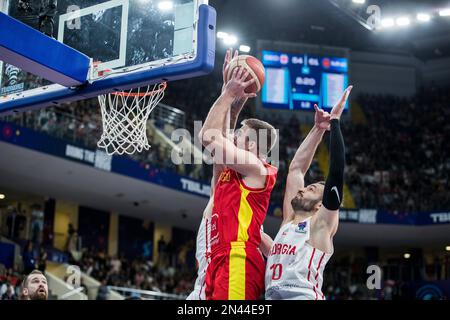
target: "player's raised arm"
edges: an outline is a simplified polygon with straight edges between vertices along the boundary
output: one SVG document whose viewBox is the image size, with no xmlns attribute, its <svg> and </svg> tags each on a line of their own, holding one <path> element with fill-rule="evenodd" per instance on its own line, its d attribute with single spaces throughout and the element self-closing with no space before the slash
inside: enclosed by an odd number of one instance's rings
<svg viewBox="0 0 450 320">
<path fill-rule="evenodd" d="M 344 141 L 340 126 L 340 119 L 346 103 L 352 89 L 351 85 L 344 93 L 339 102 L 336 104 L 331 112 L 330 129 L 330 143 L 329 150 L 330 156 L 329 173 L 326 181 L 323 195 L 322 206 L 319 210 L 317 218 L 323 222 L 332 237 L 336 233 L 339 220 L 338 212 L 343 199 L 343 186 L 344 178 L 345 156 L 345 148 Z"/>
<path fill-rule="evenodd" d="M 266 171 L 265 167 L 255 154 L 236 147 L 233 143 L 225 137 L 220 129 L 228 112 L 236 98 L 242 98 L 247 99 L 257 96 L 253 93 L 246 93 L 244 90 L 254 83 L 254 79 L 246 81 L 249 72 L 241 68 L 236 68 L 233 73 L 232 77 L 226 85 L 222 94 L 215 103 L 211 109 L 208 115 L 204 125 L 198 137 L 202 142 L 204 146 L 211 150 L 214 156 L 214 163 L 219 164 L 224 164 L 245 176 L 250 175 L 260 175 Z"/>
<path fill-rule="evenodd" d="M 232 132 L 235 130 L 240 113 L 241 112 L 243 107 L 247 101 L 249 97 L 244 97 L 240 96 L 242 97 L 237 97 L 233 102 L 230 109 L 230 117 L 229 126 Z M 226 65 L 224 65 L 223 71 L 223 75 L 224 83 L 222 91 L 223 92 L 225 91 L 226 79 L 226 73 L 230 60 Z M 239 53 L 236 49 L 233 59 L 237 58 L 239 54 Z M 231 59 L 231 51 L 229 51 L 229 59 Z"/>
<path fill-rule="evenodd" d="M 227 113 L 223 126 L 223 135 L 226 136 L 230 133 L 230 129 L 233 131 L 236 125 L 237 118 L 243 106 L 247 100 L 246 98 L 236 98 L 232 103 L 230 108 Z M 223 84 L 221 93 L 225 92 L 225 88 L 227 83 L 226 74 L 228 70 L 229 65 L 232 59 L 236 58 L 239 54 L 238 50 L 235 51 L 234 56 L 232 56 L 232 52 L 229 48 L 226 53 L 223 65 L 222 73 L 223 77 Z M 239 102 L 243 102 L 240 109 L 236 111 L 234 105 L 241 103 Z"/>
<path fill-rule="evenodd" d="M 235 68 L 231 78 L 227 84 L 225 84 L 225 88 L 220 96 L 213 105 L 209 112 L 204 124 L 199 135 L 200 139 L 205 146 L 210 144 L 215 136 L 209 132 L 213 130 L 219 130 L 223 137 L 224 126 L 228 113 L 232 105 L 236 98 L 245 98 L 256 97 L 256 94 L 252 93 L 245 93 L 245 89 L 254 83 L 256 81 L 253 79 L 247 81 L 245 80 L 249 72 L 242 68 Z"/>
<path fill-rule="evenodd" d="M 316 152 L 317 148 L 321 141 L 325 132 L 329 127 L 330 114 L 320 109 L 315 104 L 315 124 L 296 152 L 294 157 L 291 162 L 287 178 L 283 204 L 283 225 L 293 219 L 294 211 L 291 204 L 291 201 L 299 190 L 304 187 L 304 177 L 310 166 Z"/>
<path fill-rule="evenodd" d="M 231 105 L 231 107 L 228 111 L 221 129 L 224 136 L 228 136 L 231 132 L 230 129 L 233 130 L 235 129 L 237 119 L 243 106 L 247 100 L 246 98 L 238 98 L 240 99 L 235 99 Z M 231 49 L 228 49 L 225 56 L 223 66 L 222 72 L 223 76 L 223 80 L 222 93 L 224 92 L 226 83 L 226 73 L 229 65 L 232 59 L 238 56 L 239 52 L 236 50 L 233 57 Z M 224 165 L 218 164 L 213 164 L 213 179 L 211 187 L 214 188 L 220 175 L 224 168 Z"/>
</svg>

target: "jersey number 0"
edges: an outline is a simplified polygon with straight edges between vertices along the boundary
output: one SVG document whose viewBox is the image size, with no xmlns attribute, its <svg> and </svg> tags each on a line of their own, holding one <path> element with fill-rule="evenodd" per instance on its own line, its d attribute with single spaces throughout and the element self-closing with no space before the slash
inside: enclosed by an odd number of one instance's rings
<svg viewBox="0 0 450 320">
<path fill-rule="evenodd" d="M 271 264 L 270 270 L 272 270 L 272 280 L 279 280 L 281 278 L 282 274 L 282 264 L 273 264 L 272 266 Z"/>
</svg>

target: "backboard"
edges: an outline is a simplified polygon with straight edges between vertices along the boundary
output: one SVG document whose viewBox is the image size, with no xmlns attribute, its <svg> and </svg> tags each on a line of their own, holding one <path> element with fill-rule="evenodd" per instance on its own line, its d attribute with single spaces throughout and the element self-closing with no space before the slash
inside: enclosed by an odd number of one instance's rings
<svg viewBox="0 0 450 320">
<path fill-rule="evenodd" d="M 89 0 L 0 0 L 0 10 L 8 15 L 85 54 L 91 59 L 91 66 L 86 84 L 78 88 L 67 88 L 26 72 L 8 63 L 0 62 L 0 113 L 6 113 L 17 110 L 22 111 L 97 96 L 104 93 L 127 89 L 158 82 L 186 78 L 208 73 L 213 68 L 215 44 L 215 11 L 207 5 L 207 0 L 112 0 L 105 1 Z"/>
</svg>

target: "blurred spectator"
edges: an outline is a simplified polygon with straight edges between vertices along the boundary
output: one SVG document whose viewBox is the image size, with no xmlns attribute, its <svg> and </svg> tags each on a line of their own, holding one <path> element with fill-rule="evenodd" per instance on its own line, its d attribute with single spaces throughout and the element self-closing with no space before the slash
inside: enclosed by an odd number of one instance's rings
<svg viewBox="0 0 450 320">
<path fill-rule="evenodd" d="M 17 300 L 17 297 L 14 291 L 14 287 L 12 285 L 8 285 L 7 288 L 6 292 L 3 294 L 1 300 Z"/>
<path fill-rule="evenodd" d="M 84 288 L 83 289 L 82 293 L 83 293 L 89 296 L 89 290 L 85 283 L 84 284 L 84 280 L 82 276 L 80 279 L 80 287 Z"/>
<path fill-rule="evenodd" d="M 111 270 L 116 273 L 120 273 L 121 267 L 121 261 L 117 258 L 119 257 L 115 256 L 111 259 L 111 264 L 112 268 Z"/>
<path fill-rule="evenodd" d="M 72 257 L 72 252 L 78 250 L 78 236 L 77 231 L 70 222 L 68 225 L 68 235 L 67 240 L 64 247 L 66 252 Z"/>
<path fill-rule="evenodd" d="M 108 300 L 109 290 L 107 284 L 106 279 L 105 279 L 101 281 L 101 284 L 98 290 L 98 292 L 96 300 Z"/>
<path fill-rule="evenodd" d="M 38 264 L 38 268 L 37 269 L 43 273 L 45 273 L 46 267 L 47 254 L 45 249 L 42 246 L 40 249 Z"/>
<path fill-rule="evenodd" d="M 167 262 L 167 245 L 165 240 L 164 239 L 164 235 L 161 235 L 160 239 L 158 241 L 158 264 L 161 265 L 165 265 Z"/>
<path fill-rule="evenodd" d="M 33 243 L 29 240 L 26 244 L 22 254 L 22 256 L 24 267 L 24 272 L 25 274 L 29 274 L 34 270 L 37 268 L 36 253 L 34 249 Z"/>
</svg>

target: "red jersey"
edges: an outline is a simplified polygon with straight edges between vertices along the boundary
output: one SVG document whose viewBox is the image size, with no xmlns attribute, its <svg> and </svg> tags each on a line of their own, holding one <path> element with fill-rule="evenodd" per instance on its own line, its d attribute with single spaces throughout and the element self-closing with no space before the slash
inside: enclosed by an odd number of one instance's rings
<svg viewBox="0 0 450 320">
<path fill-rule="evenodd" d="M 230 247 L 231 243 L 236 242 L 242 242 L 258 248 L 261 241 L 261 227 L 266 215 L 269 206 L 270 196 L 276 182 L 277 173 L 277 169 L 269 164 L 263 162 L 268 171 L 266 176 L 265 187 L 258 189 L 247 187 L 242 179 L 241 175 L 232 169 L 227 168 L 222 171 L 215 188 L 214 195 L 214 205 L 211 220 L 211 248 L 212 252 L 223 247 Z"/>
</svg>

